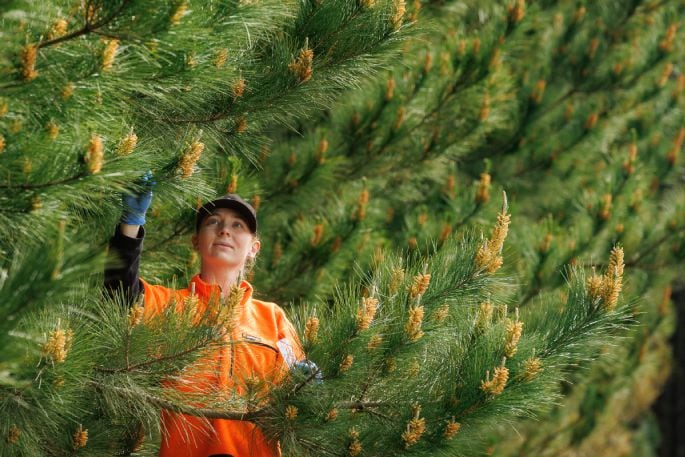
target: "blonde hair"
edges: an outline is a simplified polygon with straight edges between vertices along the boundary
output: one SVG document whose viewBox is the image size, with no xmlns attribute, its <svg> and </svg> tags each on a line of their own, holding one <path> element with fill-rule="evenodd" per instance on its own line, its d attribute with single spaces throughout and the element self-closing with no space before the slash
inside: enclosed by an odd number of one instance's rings
<svg viewBox="0 0 685 457">
<path fill-rule="evenodd" d="M 241 269 L 238 276 L 240 283 L 244 278 L 244 277 L 252 271 L 256 263 L 257 259 L 258 253 L 253 256 L 249 256 L 246 258 L 242 268 Z M 252 242 L 261 242 L 257 233 L 253 233 L 253 238 Z"/>
</svg>

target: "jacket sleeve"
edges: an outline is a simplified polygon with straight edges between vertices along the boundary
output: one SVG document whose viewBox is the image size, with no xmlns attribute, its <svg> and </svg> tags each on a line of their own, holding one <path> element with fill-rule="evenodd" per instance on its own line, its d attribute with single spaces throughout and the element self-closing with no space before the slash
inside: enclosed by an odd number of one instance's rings
<svg viewBox="0 0 685 457">
<path fill-rule="evenodd" d="M 144 229 L 141 225 L 137 238 L 131 238 L 126 236 L 121 233 L 119 226 L 117 226 L 114 235 L 109 242 L 109 251 L 105 268 L 104 279 L 104 286 L 108 294 L 113 295 L 118 292 L 122 294 L 128 306 L 132 306 L 136 301 L 143 290 L 139 275 L 139 266 L 142 249 L 144 234 Z"/>
</svg>

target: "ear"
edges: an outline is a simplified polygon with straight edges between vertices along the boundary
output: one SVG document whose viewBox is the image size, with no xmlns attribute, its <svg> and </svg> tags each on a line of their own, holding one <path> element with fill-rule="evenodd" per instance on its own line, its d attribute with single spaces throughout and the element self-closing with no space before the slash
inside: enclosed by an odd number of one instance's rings
<svg viewBox="0 0 685 457">
<path fill-rule="evenodd" d="M 191 242 L 192 246 L 195 251 L 199 251 L 199 242 L 197 234 L 193 234 L 191 238 Z"/>
<path fill-rule="evenodd" d="M 251 258 L 255 258 L 259 252 L 261 248 L 261 244 L 260 240 L 255 238 L 252 243 L 252 245 L 249 254 L 248 252 L 248 257 Z"/>
</svg>

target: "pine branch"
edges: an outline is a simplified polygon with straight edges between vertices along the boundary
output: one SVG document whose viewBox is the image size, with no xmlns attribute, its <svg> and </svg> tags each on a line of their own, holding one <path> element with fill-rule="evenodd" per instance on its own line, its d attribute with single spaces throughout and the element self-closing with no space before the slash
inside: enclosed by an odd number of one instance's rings
<svg viewBox="0 0 685 457">
<path fill-rule="evenodd" d="M 44 41 L 37 44 L 38 49 L 51 46 L 94 32 L 107 25 L 115 19 L 131 1 L 129 0 L 123 0 L 117 9 L 107 17 L 96 23 L 90 23 L 88 17 L 86 17 L 86 21 L 83 27 L 80 29 L 65 35 L 49 40 Z M 86 5 L 86 14 L 90 5 L 90 1 Z"/>
<path fill-rule="evenodd" d="M 165 410 L 172 412 L 210 419 L 223 419 L 254 422 L 271 414 L 270 409 L 264 408 L 255 411 L 241 412 L 220 410 L 209 408 L 203 408 L 180 404 L 169 401 L 148 393 L 109 385 L 96 381 L 90 381 L 89 384 L 99 390 L 108 391 L 114 393 L 123 398 L 130 398 L 134 396 L 147 403 Z M 337 408 L 359 411 L 363 411 L 370 408 L 379 408 L 389 405 L 385 402 L 341 402 L 336 404 Z"/>
</svg>

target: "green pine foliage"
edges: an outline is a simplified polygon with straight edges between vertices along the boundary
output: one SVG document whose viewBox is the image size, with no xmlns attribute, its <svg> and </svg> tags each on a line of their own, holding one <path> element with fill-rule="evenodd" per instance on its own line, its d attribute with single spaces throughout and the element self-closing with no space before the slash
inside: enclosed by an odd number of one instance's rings
<svg viewBox="0 0 685 457">
<path fill-rule="evenodd" d="M 645 448 L 646 431 L 632 437 L 628 423 L 642 417 L 665 379 L 673 317 L 663 297 L 685 257 L 685 200 L 683 193 L 683 52 L 678 46 L 683 5 L 678 1 L 526 2 L 349 0 L 77 1 L 14 1 L 0 7 L 3 44 L 0 48 L 0 323 L 0 439 L 2 455 L 156 455 L 161 409 L 209 417 L 247 417 L 280 442 L 285 455 L 557 455 L 590 449 L 631 451 Z M 199 269 L 189 242 L 197 202 L 235 190 L 258 207 L 262 251 L 251 279 L 258 297 L 281 303 L 298 327 L 307 355 L 323 369 L 324 383 L 295 373 L 263 398 L 261 385 L 251 386 L 245 397 L 230 401 L 208 389 L 190 398 L 164 386 L 165 379 L 219 344 L 226 329 L 209 314 L 198 326 L 189 310 L 142 323 L 116 300 L 100 294 L 105 245 L 120 215 L 119 194 L 137 190 L 137 177 L 152 169 L 158 185 L 148 219 L 142 276 L 151 282 L 184 284 Z M 594 278 L 622 287 L 619 303 L 592 288 Z M 507 192 L 512 220 L 508 237 L 503 223 L 502 190 Z M 625 252 L 625 276 L 615 274 L 617 245 Z M 485 261 L 482 254 L 506 239 Z M 85 447 L 75 437 L 87 429 Z"/>
</svg>

